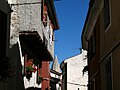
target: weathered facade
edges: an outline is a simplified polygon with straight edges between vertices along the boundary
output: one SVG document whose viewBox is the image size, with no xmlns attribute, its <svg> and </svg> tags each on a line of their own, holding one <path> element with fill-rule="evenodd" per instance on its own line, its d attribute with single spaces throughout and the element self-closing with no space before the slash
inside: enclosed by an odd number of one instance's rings
<svg viewBox="0 0 120 90">
<path fill-rule="evenodd" d="M 118 0 L 117 1 L 111 0 L 90 0 L 89 8 L 88 13 L 84 27 L 82 35 L 82 45 L 83 49 L 88 50 L 88 65 L 89 83 L 89 90 L 116 90 L 120 89 L 119 82 L 119 75 L 120 75 L 119 71 L 119 67 L 120 61 L 119 62 L 120 54 L 120 32 L 119 28 L 120 18 L 120 12 L 119 5 L 120 1 Z M 116 9 L 117 7 L 117 11 Z"/>
<path fill-rule="evenodd" d="M 87 63 L 87 56 L 86 58 L 87 53 L 84 49 L 81 54 L 74 56 L 65 60 L 61 63 L 62 75 L 62 90 L 87 90 L 88 77 L 87 72 L 84 74 L 83 73 L 84 67 L 86 67 Z"/>
<path fill-rule="evenodd" d="M 0 34 L 0 40 L 1 44 L 0 46 L 1 50 L 0 52 L 1 58 L 4 57 L 8 62 L 8 70 L 5 71 L 9 71 L 9 78 L 3 78 L 5 82 L 0 82 L 0 90 L 28 90 L 50 90 L 50 69 L 49 64 L 50 66 L 50 61 L 52 61 L 54 57 L 54 31 L 60 28 L 59 27 L 54 5 L 53 0 L 25 0 L 8 0 L 9 5 L 10 3 L 10 8 L 6 1 L 2 0 L 0 4 L 0 25 L 1 23 L 0 29 L 4 29 Z M 11 14 L 11 23 L 10 20 L 10 12 Z M 2 63 L 0 63 L 0 64 L 4 64 Z M 8 77 L 7 74 L 6 77 Z M 12 13 L 11 11 L 12 8 Z"/>
</svg>

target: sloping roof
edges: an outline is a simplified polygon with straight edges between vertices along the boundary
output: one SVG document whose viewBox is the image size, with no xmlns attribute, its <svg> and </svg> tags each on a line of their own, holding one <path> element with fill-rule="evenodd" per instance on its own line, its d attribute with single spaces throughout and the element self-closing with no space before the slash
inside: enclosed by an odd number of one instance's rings
<svg viewBox="0 0 120 90">
<path fill-rule="evenodd" d="M 80 60 L 87 59 L 86 57 L 87 53 L 87 51 L 82 49 L 82 52 L 80 54 L 67 58 L 61 62 L 60 67 L 62 70 L 68 62 L 74 62 L 78 61 L 79 63 Z"/>
<path fill-rule="evenodd" d="M 60 73 L 60 64 L 59 64 L 57 56 L 55 56 L 52 66 L 52 68 L 51 69 L 55 71 Z"/>
</svg>

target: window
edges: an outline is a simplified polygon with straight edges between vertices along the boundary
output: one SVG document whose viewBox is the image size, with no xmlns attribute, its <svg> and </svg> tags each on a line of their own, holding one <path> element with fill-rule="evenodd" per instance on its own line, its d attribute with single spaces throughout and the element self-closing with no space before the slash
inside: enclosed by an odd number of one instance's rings
<svg viewBox="0 0 120 90">
<path fill-rule="evenodd" d="M 46 48 L 47 48 L 48 44 L 48 40 L 46 38 L 44 34 L 43 35 L 43 42 Z"/>
<path fill-rule="evenodd" d="M 109 4 L 109 0 L 104 0 L 104 26 L 105 30 L 106 30 L 110 23 L 110 11 Z"/>
<path fill-rule="evenodd" d="M 96 42 L 95 37 L 96 39 L 95 34 L 95 29 L 89 40 L 88 45 L 89 50 L 88 51 L 88 58 L 89 62 L 91 62 L 95 54 L 96 49 L 95 45 L 96 47 L 95 40 Z"/>
<path fill-rule="evenodd" d="M 0 57 L 1 57 L 5 56 L 6 52 L 6 43 L 7 37 L 6 39 L 7 35 L 7 26 L 6 28 L 7 24 L 7 14 L 1 11 L 0 12 Z"/>
<path fill-rule="evenodd" d="M 95 79 L 92 79 L 89 84 L 89 88 L 88 86 L 89 90 L 96 90 L 95 81 Z"/>
<path fill-rule="evenodd" d="M 43 21 L 43 24 L 45 28 L 47 25 L 47 17 L 48 13 L 47 12 L 47 7 L 45 3 L 42 1 L 44 0 L 42 0 L 41 9 L 41 21 Z"/>
<path fill-rule="evenodd" d="M 43 25 L 46 26 L 47 26 L 47 11 L 44 11 L 43 14 Z"/>
<path fill-rule="evenodd" d="M 112 80 L 111 67 L 111 57 L 109 57 L 106 61 L 105 66 L 106 78 L 106 90 L 112 90 Z"/>
</svg>

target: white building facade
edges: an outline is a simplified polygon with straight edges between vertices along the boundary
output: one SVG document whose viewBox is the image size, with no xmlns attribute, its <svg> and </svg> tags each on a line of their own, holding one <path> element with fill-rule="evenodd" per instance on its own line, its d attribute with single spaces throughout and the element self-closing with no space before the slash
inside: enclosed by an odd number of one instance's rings
<svg viewBox="0 0 120 90">
<path fill-rule="evenodd" d="M 87 67 L 87 53 L 86 51 L 82 51 L 82 53 L 78 55 L 72 57 L 65 60 L 61 63 L 62 75 L 62 90 L 87 90 L 88 76 L 88 74 L 87 73 L 83 74 L 83 70 L 86 65 Z"/>
</svg>

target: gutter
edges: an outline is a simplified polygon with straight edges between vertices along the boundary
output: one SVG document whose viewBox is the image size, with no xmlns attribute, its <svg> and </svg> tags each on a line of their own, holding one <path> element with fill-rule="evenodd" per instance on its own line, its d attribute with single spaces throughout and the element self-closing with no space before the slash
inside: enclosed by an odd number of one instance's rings
<svg viewBox="0 0 120 90">
<path fill-rule="evenodd" d="M 96 22 L 99 15 L 103 8 L 103 0 L 102 1 L 100 0 L 95 0 L 91 6 L 90 7 L 90 3 L 89 6 L 88 13 L 86 18 L 85 23 L 82 34 L 82 48 L 86 50 L 88 50 L 88 44 L 87 46 L 88 42 L 88 41 L 94 28 Z"/>
</svg>

